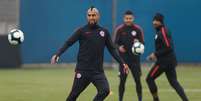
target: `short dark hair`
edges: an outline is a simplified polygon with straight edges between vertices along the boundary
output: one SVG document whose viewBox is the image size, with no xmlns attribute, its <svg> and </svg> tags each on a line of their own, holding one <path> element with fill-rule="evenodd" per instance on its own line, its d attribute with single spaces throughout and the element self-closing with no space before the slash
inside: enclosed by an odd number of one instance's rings
<svg viewBox="0 0 201 101">
<path fill-rule="evenodd" d="M 96 7 L 92 5 L 91 7 L 90 5 L 90 9 L 92 12 L 93 8 L 94 8 Z"/>
<path fill-rule="evenodd" d="M 127 10 L 124 14 L 125 15 L 133 15 L 133 12 L 131 10 Z"/>
<path fill-rule="evenodd" d="M 164 23 L 164 16 L 160 13 L 156 13 L 154 17 L 153 16 L 153 20 L 160 21 L 162 23 Z"/>
</svg>

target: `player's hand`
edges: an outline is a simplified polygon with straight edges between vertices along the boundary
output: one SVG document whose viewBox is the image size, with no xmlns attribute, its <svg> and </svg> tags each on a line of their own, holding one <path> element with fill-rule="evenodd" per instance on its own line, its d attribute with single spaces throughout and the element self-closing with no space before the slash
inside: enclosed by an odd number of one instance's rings
<svg viewBox="0 0 201 101">
<path fill-rule="evenodd" d="M 125 53 L 126 51 L 126 50 L 122 44 L 120 47 L 119 45 L 119 50 L 121 53 Z"/>
<path fill-rule="evenodd" d="M 123 69 L 125 74 L 128 74 L 129 72 L 129 68 L 127 64 L 123 64 L 124 69 L 123 67 Z"/>
<path fill-rule="evenodd" d="M 153 53 L 151 53 L 147 58 L 147 60 L 152 61 L 156 61 L 157 59 L 156 55 Z"/>
<path fill-rule="evenodd" d="M 55 55 L 53 55 L 51 59 L 51 64 L 56 64 L 58 61 L 59 60 L 59 56 Z"/>
</svg>

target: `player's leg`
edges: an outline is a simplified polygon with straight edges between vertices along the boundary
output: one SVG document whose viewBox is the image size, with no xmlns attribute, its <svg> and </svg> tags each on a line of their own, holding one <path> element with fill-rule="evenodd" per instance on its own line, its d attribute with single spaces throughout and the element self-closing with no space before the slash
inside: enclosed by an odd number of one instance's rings
<svg viewBox="0 0 201 101">
<path fill-rule="evenodd" d="M 141 78 L 140 80 L 141 76 L 141 72 L 140 63 L 134 63 L 136 64 L 132 64 L 131 71 L 131 72 L 136 84 L 136 90 L 138 98 L 138 101 L 142 101 L 142 91 Z"/>
<path fill-rule="evenodd" d="M 97 94 L 93 100 L 94 101 L 102 101 L 109 95 L 110 91 L 108 80 L 107 81 L 106 77 L 104 73 L 99 73 L 97 74 L 92 77 L 92 81 L 93 85 L 97 88 L 98 93 Z"/>
<path fill-rule="evenodd" d="M 176 90 L 177 94 L 181 97 L 182 101 L 189 101 L 182 87 L 179 83 L 177 79 L 177 76 L 175 68 L 176 69 L 175 67 L 170 67 L 170 69 L 166 71 L 166 76 L 171 86 Z"/>
<path fill-rule="evenodd" d="M 79 72 L 78 74 L 78 71 L 75 75 L 73 84 L 72 89 L 69 95 L 66 100 L 67 101 L 76 101 L 77 98 L 80 94 L 90 83 L 90 82 L 87 78 L 85 74 L 85 73 L 80 72 L 82 73 Z"/>
<path fill-rule="evenodd" d="M 160 76 L 163 72 L 163 69 L 159 67 L 161 66 L 159 64 L 155 64 L 152 68 L 147 76 L 146 81 L 148 85 L 150 91 L 153 97 L 153 101 L 159 101 L 158 93 L 157 86 L 155 82 L 155 79 Z"/>
<path fill-rule="evenodd" d="M 119 74 L 120 72 L 119 76 L 120 80 L 119 87 L 119 101 L 123 101 L 123 97 L 125 90 L 125 85 L 127 77 L 127 74 L 123 73 L 123 69 L 122 68 L 124 67 L 119 67 Z"/>
</svg>

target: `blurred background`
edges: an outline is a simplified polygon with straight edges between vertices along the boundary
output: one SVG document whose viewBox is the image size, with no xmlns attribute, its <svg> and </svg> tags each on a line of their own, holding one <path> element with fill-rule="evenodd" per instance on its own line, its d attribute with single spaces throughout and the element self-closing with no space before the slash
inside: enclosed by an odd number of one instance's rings
<svg viewBox="0 0 201 101">
<path fill-rule="evenodd" d="M 200 0 L 159 0 L 155 1 L 151 0 L 58 0 L 60 1 L 52 0 L 0 0 L 0 34 L 1 40 L 0 44 L 1 48 L 0 56 L 0 67 L 5 66 L 12 66 L 22 64 L 27 64 L 48 63 L 52 55 L 56 52 L 58 48 L 62 46 L 66 39 L 73 33 L 75 29 L 86 24 L 86 10 L 92 5 L 96 7 L 100 10 L 101 15 L 100 24 L 108 29 L 112 34 L 116 26 L 122 23 L 122 17 L 123 13 L 127 10 L 132 10 L 136 16 L 135 23 L 139 25 L 143 28 L 145 36 L 145 46 L 146 48 L 145 53 L 142 57 L 142 61 L 145 61 L 145 57 L 153 50 L 154 43 L 153 45 L 154 30 L 152 26 L 152 19 L 153 15 L 157 12 L 162 12 L 165 16 L 165 22 L 168 27 L 171 31 L 174 39 L 177 57 L 179 62 L 184 63 L 201 63 L 201 32 L 200 27 L 201 19 L 200 21 L 201 15 L 200 10 L 201 4 Z M 22 45 L 15 47 L 9 46 L 7 40 L 6 40 L 8 29 L 15 25 L 19 26 L 19 27 L 25 34 L 25 41 Z M 78 49 L 78 43 L 72 47 L 63 55 L 62 54 L 61 62 L 67 63 L 72 62 L 76 62 L 77 51 Z M 106 50 L 105 58 L 105 62 L 111 63 L 112 59 L 108 52 Z"/>
</svg>

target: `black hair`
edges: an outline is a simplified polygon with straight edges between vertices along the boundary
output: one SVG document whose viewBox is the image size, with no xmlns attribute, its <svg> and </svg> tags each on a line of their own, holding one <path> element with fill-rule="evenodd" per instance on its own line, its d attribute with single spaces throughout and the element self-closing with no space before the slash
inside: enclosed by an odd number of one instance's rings
<svg viewBox="0 0 201 101">
<path fill-rule="evenodd" d="M 125 15 L 133 15 L 133 12 L 131 10 L 127 10 L 124 14 Z"/>
<path fill-rule="evenodd" d="M 92 5 L 90 8 L 91 11 L 96 7 Z"/>
<path fill-rule="evenodd" d="M 162 23 L 164 23 L 164 16 L 160 13 L 156 13 L 153 19 L 153 20 L 160 21 Z"/>
</svg>

